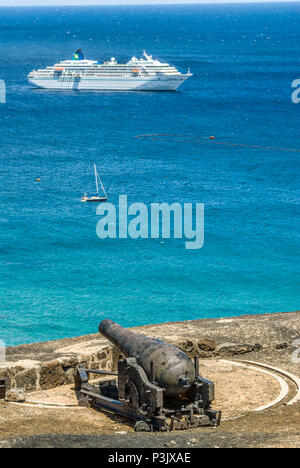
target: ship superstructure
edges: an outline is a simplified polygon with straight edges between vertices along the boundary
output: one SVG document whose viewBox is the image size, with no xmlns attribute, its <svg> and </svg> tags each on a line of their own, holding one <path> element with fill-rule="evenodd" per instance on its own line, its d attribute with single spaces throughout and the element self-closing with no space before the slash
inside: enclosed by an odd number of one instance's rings
<svg viewBox="0 0 300 468">
<path fill-rule="evenodd" d="M 179 71 L 173 66 L 155 59 L 144 52 L 143 57 L 139 58 L 133 57 L 125 64 L 119 64 L 113 56 L 109 61 L 101 63 L 97 61 L 86 59 L 80 48 L 73 56 L 72 60 L 65 60 L 44 69 L 33 70 L 28 76 L 29 82 L 36 87 L 50 89 L 73 89 L 106 90 L 126 91 L 129 90 L 143 90 L 158 91 L 177 90 L 180 85 L 187 79 L 193 75 L 189 71 L 184 74 Z"/>
</svg>

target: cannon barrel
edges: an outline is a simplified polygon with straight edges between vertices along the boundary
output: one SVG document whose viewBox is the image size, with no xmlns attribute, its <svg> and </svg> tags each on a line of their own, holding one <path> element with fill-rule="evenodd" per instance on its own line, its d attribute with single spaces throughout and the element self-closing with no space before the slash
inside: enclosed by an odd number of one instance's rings
<svg viewBox="0 0 300 468">
<path fill-rule="evenodd" d="M 166 343 L 158 339 L 154 339 L 131 331 L 123 328 L 111 320 L 107 319 L 101 322 L 99 326 L 99 332 L 117 347 L 127 357 L 134 357 L 139 365 L 143 368 L 147 375 L 149 380 L 161 387 L 165 389 L 165 394 L 169 396 L 176 396 L 187 392 L 191 387 L 195 380 L 195 371 L 194 364 L 184 352 L 175 346 Z"/>
</svg>

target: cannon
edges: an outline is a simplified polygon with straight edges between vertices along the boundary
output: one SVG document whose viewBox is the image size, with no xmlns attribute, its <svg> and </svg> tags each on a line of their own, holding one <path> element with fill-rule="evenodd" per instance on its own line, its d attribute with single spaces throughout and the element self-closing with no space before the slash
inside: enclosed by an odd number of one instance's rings
<svg viewBox="0 0 300 468">
<path fill-rule="evenodd" d="M 102 370 L 78 368 L 75 377 L 75 388 L 79 393 L 85 404 L 118 414 L 135 421 L 135 431 L 166 431 L 211 425 L 219 426 L 221 418 L 221 411 L 213 410 L 211 406 L 214 396 L 214 383 L 199 376 L 199 360 L 197 356 L 193 363 L 182 350 L 168 343 L 136 333 L 124 328 L 110 320 L 103 320 L 99 326 L 99 332 L 118 348 L 122 354 L 118 361 L 118 372 L 110 372 Z M 100 380 L 96 386 L 89 383 L 90 374 L 101 375 L 114 375 L 114 380 Z"/>
</svg>

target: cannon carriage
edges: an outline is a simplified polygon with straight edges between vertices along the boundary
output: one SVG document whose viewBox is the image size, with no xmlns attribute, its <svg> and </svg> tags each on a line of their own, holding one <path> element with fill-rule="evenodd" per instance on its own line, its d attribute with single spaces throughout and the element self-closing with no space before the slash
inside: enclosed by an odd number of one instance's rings
<svg viewBox="0 0 300 468">
<path fill-rule="evenodd" d="M 118 360 L 118 372 L 110 372 L 101 370 L 78 368 L 75 378 L 75 387 L 87 405 L 112 412 L 136 421 L 135 426 L 135 431 L 166 431 L 211 425 L 216 426 L 220 425 L 221 412 L 212 409 L 211 405 L 214 398 L 214 383 L 199 376 L 199 360 L 197 356 L 193 363 L 183 351 L 174 346 L 152 338 L 137 334 L 121 327 L 110 320 L 105 320 L 100 323 L 99 328 L 100 333 L 117 346 L 125 357 Z M 90 384 L 89 379 L 92 374 L 97 375 L 112 375 L 115 379 L 100 381 L 97 386 Z"/>
</svg>

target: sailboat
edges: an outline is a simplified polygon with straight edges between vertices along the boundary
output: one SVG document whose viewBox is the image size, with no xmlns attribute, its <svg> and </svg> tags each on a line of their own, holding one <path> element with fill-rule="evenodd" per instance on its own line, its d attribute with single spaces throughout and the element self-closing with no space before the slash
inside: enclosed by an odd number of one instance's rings
<svg viewBox="0 0 300 468">
<path fill-rule="evenodd" d="M 88 202 L 99 202 L 97 203 L 106 202 L 107 200 L 107 195 L 101 180 L 97 170 L 96 164 L 94 164 L 95 179 L 96 187 L 96 194 L 89 196 L 85 193 L 81 200 L 83 203 Z M 99 182 L 101 187 L 104 194 L 104 196 L 100 196 L 99 193 Z"/>
</svg>

